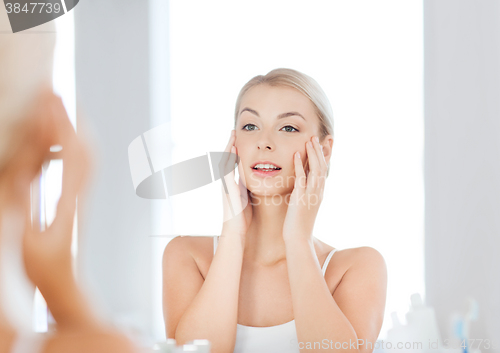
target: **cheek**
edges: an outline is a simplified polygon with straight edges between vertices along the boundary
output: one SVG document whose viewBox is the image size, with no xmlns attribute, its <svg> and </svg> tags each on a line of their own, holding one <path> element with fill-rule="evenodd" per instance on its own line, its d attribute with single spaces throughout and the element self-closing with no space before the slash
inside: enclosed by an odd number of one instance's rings
<svg viewBox="0 0 500 353">
<path fill-rule="evenodd" d="M 304 162 L 307 158 L 307 150 L 305 144 L 308 141 L 304 141 L 303 143 L 297 146 L 296 147 L 294 151 L 299 151 L 301 159 Z"/>
</svg>

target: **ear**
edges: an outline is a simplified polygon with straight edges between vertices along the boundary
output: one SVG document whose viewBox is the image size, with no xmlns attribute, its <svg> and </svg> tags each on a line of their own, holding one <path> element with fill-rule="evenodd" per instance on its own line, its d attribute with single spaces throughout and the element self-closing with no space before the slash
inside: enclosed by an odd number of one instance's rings
<svg viewBox="0 0 500 353">
<path fill-rule="evenodd" d="M 323 146 L 323 153 L 327 164 L 329 164 L 332 152 L 333 144 L 333 137 L 332 135 L 328 135 L 324 137 L 324 138 L 320 143 L 321 146 Z"/>
</svg>

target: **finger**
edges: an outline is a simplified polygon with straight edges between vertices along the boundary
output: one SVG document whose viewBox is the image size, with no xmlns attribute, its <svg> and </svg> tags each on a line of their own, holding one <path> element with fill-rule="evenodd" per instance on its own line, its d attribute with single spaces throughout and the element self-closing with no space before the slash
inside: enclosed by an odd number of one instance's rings
<svg viewBox="0 0 500 353">
<path fill-rule="evenodd" d="M 327 166 L 326 159 L 325 159 L 322 147 L 322 145 L 314 137 L 313 141 L 313 145 L 318 157 L 319 167 L 320 167 L 320 171 L 326 173 Z"/>
<path fill-rule="evenodd" d="M 232 146 L 231 151 L 230 165 L 231 169 L 230 173 L 228 174 L 230 177 L 230 198 L 233 206 L 234 214 L 235 215 L 239 214 L 243 210 L 241 206 L 242 204 L 241 196 L 239 188 L 235 180 L 235 165 L 237 157 L 237 151 L 235 146 Z"/>
<path fill-rule="evenodd" d="M 57 143 L 63 146 L 64 149 L 64 144 L 71 143 L 76 135 L 76 132 L 73 127 L 70 120 L 61 98 L 53 93 L 50 103 L 50 116 L 56 139 L 53 143 Z"/>
<path fill-rule="evenodd" d="M 63 156 L 63 171 L 61 196 L 58 202 L 57 207 L 56 217 L 52 223 L 51 227 L 63 232 L 64 236 L 70 239 L 72 234 L 75 212 L 81 191 L 88 172 L 89 160 L 89 155 L 82 144 L 75 135 L 75 143 L 70 146 L 66 144 Z"/>
<path fill-rule="evenodd" d="M 71 176 L 75 178 L 63 180 L 63 187 L 71 188 L 71 191 L 76 192 L 79 190 L 83 176 L 89 163 L 89 156 L 83 142 L 78 136 L 70 120 L 61 98 L 55 95 L 53 102 L 53 120 L 59 144 L 63 147 L 60 155 L 63 160 L 63 168 L 68 171 L 68 177 Z M 66 185 L 64 185 L 64 181 L 66 181 Z"/>
<path fill-rule="evenodd" d="M 302 164 L 302 160 L 300 154 L 301 153 L 297 151 L 294 156 L 294 160 L 295 174 L 296 178 L 294 188 L 305 188 L 306 184 L 306 177 L 303 165 Z"/>
<path fill-rule="evenodd" d="M 249 199 L 248 190 L 240 174 L 239 182 L 238 183 L 241 201 L 242 209 L 243 209 L 248 205 Z"/>
<path fill-rule="evenodd" d="M 29 190 L 26 192 L 22 192 L 21 195 L 21 203 L 24 214 L 25 236 L 30 236 L 32 232 L 32 219 L 31 198 L 31 192 L 30 194 L 31 185 L 29 182 L 28 185 L 24 186 L 19 186 L 21 187 L 25 187 Z"/>
<path fill-rule="evenodd" d="M 72 233 L 75 211 L 76 213 L 77 194 L 69 191 L 67 187 L 66 190 L 62 192 L 59 200 L 57 206 L 56 216 L 53 221 L 49 228 L 49 229 L 54 230 L 60 234 L 63 238 L 71 237 Z"/>
<path fill-rule="evenodd" d="M 244 165 L 241 160 L 241 157 L 239 157 L 238 170 L 238 172 L 240 180 L 245 188 L 246 189 L 248 189 L 248 185 L 247 180 L 245 173 L 243 169 L 244 168 L 243 164 Z"/>
<path fill-rule="evenodd" d="M 235 130 L 232 130 L 231 133 L 231 135 L 224 151 L 228 153 L 231 152 L 231 149 L 234 144 L 235 138 Z"/>
<path fill-rule="evenodd" d="M 234 146 L 235 134 L 235 130 L 232 130 L 230 138 L 222 156 L 218 166 L 219 170 L 219 174 L 224 177 L 231 169 L 231 158 L 232 156 L 231 151 L 233 144 Z M 223 180 L 224 186 L 225 189 L 226 189 L 226 185 Z M 226 192 L 227 194 L 228 190 L 225 190 Z M 234 163 L 233 166 L 234 168 Z"/>
<path fill-rule="evenodd" d="M 310 188 L 311 187 L 315 186 L 317 182 L 319 169 L 319 163 L 318 158 L 311 141 L 306 142 L 306 148 L 307 156 L 309 164 L 309 173 L 307 179 L 307 184 Z"/>
<path fill-rule="evenodd" d="M 219 174 L 224 177 L 222 180 L 224 184 L 225 192 L 228 193 L 229 191 L 227 185 L 230 184 L 232 185 L 234 182 L 234 172 L 237 156 L 234 146 L 231 146 L 229 151 L 224 153 L 223 157 L 221 159 L 219 166 Z"/>
<path fill-rule="evenodd" d="M 234 164 L 233 167 L 227 174 L 223 175 L 223 180 L 226 193 L 222 195 L 226 205 L 231 212 L 232 218 L 241 212 L 241 202 L 238 187 L 236 184 L 235 179 Z M 234 157 L 231 156 L 236 156 L 236 148 L 232 145 L 230 152 L 230 157 L 228 163 L 234 162 Z"/>
</svg>

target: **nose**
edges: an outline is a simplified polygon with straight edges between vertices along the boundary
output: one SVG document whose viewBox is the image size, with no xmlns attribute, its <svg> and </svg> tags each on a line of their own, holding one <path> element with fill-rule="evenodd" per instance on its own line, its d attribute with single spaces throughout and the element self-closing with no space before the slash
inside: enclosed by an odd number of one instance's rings
<svg viewBox="0 0 500 353">
<path fill-rule="evenodd" d="M 268 135 L 263 135 L 261 139 L 257 142 L 258 149 L 263 149 L 274 150 L 274 145 L 271 141 L 267 136 Z"/>
<path fill-rule="evenodd" d="M 261 149 L 265 149 L 272 150 L 275 148 L 271 147 L 271 144 L 267 142 L 261 142 L 258 144 L 258 148 Z"/>
</svg>

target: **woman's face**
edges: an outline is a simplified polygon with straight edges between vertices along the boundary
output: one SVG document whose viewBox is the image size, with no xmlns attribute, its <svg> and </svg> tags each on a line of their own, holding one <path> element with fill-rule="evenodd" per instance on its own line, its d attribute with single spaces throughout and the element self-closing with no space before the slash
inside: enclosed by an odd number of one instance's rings
<svg viewBox="0 0 500 353">
<path fill-rule="evenodd" d="M 241 161 L 238 168 L 239 174 L 244 173 L 247 189 L 255 195 L 263 195 L 286 194 L 292 192 L 295 179 L 295 172 L 293 158 L 295 152 L 299 151 L 303 165 L 307 174 L 306 142 L 311 140 L 313 136 L 319 136 L 319 119 L 316 114 L 313 103 L 305 96 L 294 88 L 283 86 L 273 87 L 266 84 L 261 84 L 252 88 L 242 97 L 236 127 L 236 138 L 235 145 Z M 258 161 L 268 161 L 282 168 L 273 175 L 263 175 L 252 168 Z"/>
</svg>

